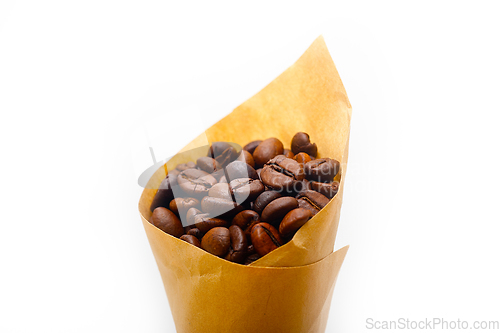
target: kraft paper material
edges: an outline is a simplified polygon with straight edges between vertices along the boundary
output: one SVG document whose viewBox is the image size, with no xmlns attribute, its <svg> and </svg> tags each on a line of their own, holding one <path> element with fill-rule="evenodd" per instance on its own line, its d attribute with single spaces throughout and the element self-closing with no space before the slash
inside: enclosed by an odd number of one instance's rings
<svg viewBox="0 0 500 333">
<path fill-rule="evenodd" d="M 340 214 L 347 162 L 351 109 L 345 90 L 323 38 L 319 37 L 294 64 L 262 90 L 235 109 L 227 116 L 202 133 L 170 160 L 152 176 L 140 199 L 139 208 L 143 224 L 162 277 L 175 323 L 178 332 L 324 332 L 334 286 L 348 247 L 333 252 Z M 242 146 L 253 140 L 275 137 L 281 140 L 286 148 L 290 148 L 291 137 L 298 131 L 307 132 L 318 147 L 318 157 L 331 157 L 341 162 L 341 170 L 335 179 L 340 181 L 339 192 L 326 206 L 297 232 L 291 241 L 247 266 L 236 264 L 217 257 L 163 232 L 147 222 L 151 215 L 149 207 L 159 185 L 169 171 L 173 170 L 177 164 L 196 160 L 199 156 L 196 148 L 204 146 L 209 142 L 224 141 L 237 143 Z"/>
</svg>

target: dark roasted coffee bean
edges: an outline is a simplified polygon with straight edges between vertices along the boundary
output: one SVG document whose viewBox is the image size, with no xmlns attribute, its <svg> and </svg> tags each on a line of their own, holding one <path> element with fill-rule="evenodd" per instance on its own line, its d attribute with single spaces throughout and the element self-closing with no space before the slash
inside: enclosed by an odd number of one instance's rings
<svg viewBox="0 0 500 333">
<path fill-rule="evenodd" d="M 202 212 L 198 209 L 194 207 L 187 209 L 186 218 L 187 226 L 191 226 L 194 225 L 195 221 L 195 217 L 200 214 L 202 214 Z"/>
<path fill-rule="evenodd" d="M 235 161 L 226 166 L 226 172 L 228 179 L 226 177 L 226 181 L 230 182 L 235 179 L 242 178 L 247 178 L 258 179 L 258 175 L 253 167 L 252 167 L 246 163 L 241 161 Z"/>
<path fill-rule="evenodd" d="M 173 187 L 177 185 L 177 177 L 180 172 L 177 169 L 172 170 L 160 184 L 157 192 L 154 197 L 150 207 L 151 212 L 158 207 L 168 207 L 170 201 L 174 198 Z"/>
<path fill-rule="evenodd" d="M 247 265 L 248 265 L 254 262 L 260 258 L 260 255 L 258 253 L 254 253 L 254 254 L 249 255 L 246 259 L 244 264 Z"/>
<path fill-rule="evenodd" d="M 214 159 L 210 157 L 202 157 L 198 158 L 196 163 L 199 169 L 200 169 L 210 174 L 214 173 L 216 171 L 221 169 L 221 165 Z"/>
<path fill-rule="evenodd" d="M 256 212 L 260 214 L 267 205 L 272 201 L 282 196 L 279 192 L 275 191 L 266 191 L 264 192 L 258 196 L 254 202 L 253 208 Z"/>
<path fill-rule="evenodd" d="M 201 247 L 201 243 L 200 243 L 199 239 L 192 235 L 188 234 L 186 235 L 182 235 L 180 238 L 180 239 L 185 241 L 188 243 L 193 245 L 197 247 Z"/>
<path fill-rule="evenodd" d="M 229 222 L 223 219 L 217 218 L 212 218 L 202 214 L 195 216 L 195 226 L 203 235 L 211 229 L 217 227 L 227 227 L 229 226 Z"/>
<path fill-rule="evenodd" d="M 296 198 L 290 197 L 282 197 L 274 200 L 269 203 L 264 209 L 261 216 L 261 220 L 273 224 L 278 224 L 287 213 L 293 209 L 298 208 L 298 203 Z"/>
<path fill-rule="evenodd" d="M 293 189 L 295 193 L 299 193 L 299 192 L 312 189 L 311 186 L 311 182 L 305 179 L 301 180 L 294 183 L 294 187 Z"/>
<path fill-rule="evenodd" d="M 247 239 L 243 231 L 239 226 L 235 225 L 230 225 L 229 229 L 231 241 L 231 249 L 230 254 L 225 259 L 238 263 L 242 263 L 245 259 L 246 253 L 248 246 Z"/>
<path fill-rule="evenodd" d="M 255 253 L 255 249 L 253 245 L 254 244 L 250 244 L 247 248 L 247 255 L 251 255 Z"/>
<path fill-rule="evenodd" d="M 304 166 L 304 171 L 307 179 L 309 180 L 323 182 L 332 182 L 334 178 L 337 174 L 340 169 L 340 163 L 334 159 L 326 158 L 319 158 L 306 163 Z"/>
<path fill-rule="evenodd" d="M 230 233 L 228 229 L 223 227 L 215 227 L 207 232 L 203 237 L 201 243 L 201 247 L 208 252 L 214 255 L 221 257 L 227 254 L 230 246 Z"/>
<path fill-rule="evenodd" d="M 251 154 L 253 154 L 253 153 L 256 148 L 262 141 L 263 140 L 256 140 L 254 141 L 253 141 L 244 146 L 243 149 L 247 151 Z"/>
<path fill-rule="evenodd" d="M 237 225 L 244 230 L 250 225 L 254 222 L 259 221 L 259 214 L 254 211 L 250 210 L 244 210 L 239 213 L 233 218 L 232 223 L 233 225 Z"/>
<path fill-rule="evenodd" d="M 325 183 L 310 181 L 311 186 L 311 190 L 312 189 L 326 196 L 327 198 L 332 199 L 337 193 L 340 185 L 338 181 L 334 181 L 331 183 Z"/>
<path fill-rule="evenodd" d="M 169 205 L 170 210 L 181 217 L 181 220 L 185 218 L 186 216 L 187 211 L 191 208 L 199 207 L 200 201 L 194 198 L 186 197 L 188 198 L 176 198 L 171 201 Z"/>
<path fill-rule="evenodd" d="M 231 201 L 233 200 L 232 197 L 230 185 L 226 183 L 218 183 L 214 185 L 213 185 L 208 192 L 208 196 L 216 198 L 220 198 Z"/>
<path fill-rule="evenodd" d="M 281 141 L 276 138 L 270 138 L 263 141 L 258 145 L 253 153 L 253 157 L 255 162 L 256 167 L 260 168 L 271 159 L 278 155 L 283 154 L 283 145 Z"/>
<path fill-rule="evenodd" d="M 292 151 L 288 149 L 284 149 L 283 154 L 284 155 L 288 158 L 289 158 L 293 159 L 294 157 L 294 155 Z"/>
<path fill-rule="evenodd" d="M 224 169 L 220 169 L 210 174 L 218 181 L 219 183 L 221 179 L 221 178 L 225 177 Z"/>
<path fill-rule="evenodd" d="M 310 211 L 308 209 L 300 208 L 296 208 L 287 213 L 281 222 L 279 226 L 279 232 L 283 237 L 287 238 L 293 234 L 307 222 L 310 218 L 312 216 Z"/>
<path fill-rule="evenodd" d="M 193 228 L 191 229 L 186 233 L 189 235 L 191 235 L 199 239 L 201 239 L 202 235 L 201 231 L 197 228 Z"/>
<path fill-rule="evenodd" d="M 215 158 L 220 164 L 222 167 L 226 167 L 227 165 L 233 161 L 238 157 L 239 153 L 235 148 L 231 146 L 232 147 L 227 148 L 222 154 Z"/>
<path fill-rule="evenodd" d="M 295 155 L 293 159 L 297 161 L 299 163 L 303 165 L 308 162 L 311 161 L 311 157 L 306 153 L 302 152 Z"/>
<path fill-rule="evenodd" d="M 311 156 L 315 158 L 317 155 L 317 147 L 315 143 L 310 143 L 310 138 L 308 134 L 303 132 L 297 132 L 292 139 L 291 145 L 291 149 L 294 154 L 297 154 L 301 152 L 304 152 Z"/>
<path fill-rule="evenodd" d="M 176 169 L 181 172 L 188 169 L 192 169 L 196 168 L 196 164 L 194 162 L 190 161 L 191 162 L 184 163 L 177 165 Z"/>
<path fill-rule="evenodd" d="M 238 205 L 234 201 L 225 199 L 206 196 L 202 199 L 201 204 L 201 208 L 203 212 L 208 213 L 213 217 L 218 216 L 228 216 L 232 211 L 236 209 Z"/>
<path fill-rule="evenodd" d="M 297 196 L 297 199 L 301 199 L 306 201 L 312 206 L 319 211 L 320 210 L 327 204 L 328 204 L 329 200 L 328 198 L 320 193 L 313 190 L 308 190 L 300 192 Z"/>
<path fill-rule="evenodd" d="M 150 223 L 165 232 L 175 237 L 179 237 L 184 234 L 184 229 L 181 222 L 177 216 L 173 212 L 166 208 L 162 207 L 157 207 L 153 212 L 150 219 Z"/>
<path fill-rule="evenodd" d="M 243 149 L 237 159 L 239 161 L 245 162 L 253 168 L 255 167 L 255 163 L 252 154 L 251 154 L 247 151 Z"/>
<path fill-rule="evenodd" d="M 298 162 L 283 155 L 278 155 L 265 164 L 260 176 L 265 185 L 275 190 L 282 192 L 293 192 L 295 183 L 304 179 L 303 167 Z"/>
<path fill-rule="evenodd" d="M 316 215 L 319 211 L 321 209 L 319 209 L 307 200 L 303 198 L 298 198 L 300 199 L 297 199 L 299 208 L 303 208 L 309 210 L 312 216 Z"/>
<path fill-rule="evenodd" d="M 281 238 L 277 230 L 271 225 L 267 223 L 257 223 L 253 228 L 251 234 L 251 239 L 255 249 L 257 253 L 261 256 L 265 255 L 279 247 L 282 243 Z"/>
<path fill-rule="evenodd" d="M 263 168 L 260 168 L 256 170 L 256 172 L 259 178 L 257 178 L 261 180 L 260 176 L 262 169 Z"/>
<path fill-rule="evenodd" d="M 213 142 L 210 147 L 207 156 L 210 157 L 215 158 L 219 156 L 227 149 L 233 146 L 227 142 Z"/>
<path fill-rule="evenodd" d="M 231 181 L 229 185 L 232 190 L 235 199 L 237 203 L 242 204 L 240 203 L 252 201 L 260 195 L 264 190 L 264 186 L 261 181 L 257 179 L 245 178 L 238 178 L 240 179 L 235 179 Z"/>
<path fill-rule="evenodd" d="M 194 196 L 200 196 L 207 195 L 208 191 L 213 185 L 217 183 L 216 179 L 212 176 L 204 171 L 196 169 L 187 169 L 179 174 L 177 178 L 178 183 L 180 187 L 186 194 Z"/>
</svg>

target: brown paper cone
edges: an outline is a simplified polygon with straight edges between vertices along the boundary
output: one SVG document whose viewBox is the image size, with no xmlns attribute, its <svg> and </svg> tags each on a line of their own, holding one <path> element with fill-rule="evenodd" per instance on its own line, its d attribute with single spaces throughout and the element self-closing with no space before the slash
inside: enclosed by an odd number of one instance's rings
<svg viewBox="0 0 500 333">
<path fill-rule="evenodd" d="M 340 268 L 347 251 L 347 246 L 333 253 L 340 212 L 347 161 L 351 107 L 342 83 L 322 37 L 319 37 L 301 57 L 298 61 L 261 91 L 238 107 L 230 114 L 208 129 L 184 148 L 185 154 L 176 155 L 153 175 L 141 197 L 139 207 L 143 223 L 163 280 L 178 333 L 180 332 L 323 332 L 326 326 L 332 292 Z M 336 196 L 316 215 L 299 230 L 291 241 L 248 266 L 238 265 L 219 258 L 161 231 L 148 222 L 151 215 L 149 207 L 161 180 L 179 163 L 196 160 L 195 150 L 190 150 L 215 141 L 229 141 L 243 145 L 253 140 L 276 137 L 289 147 L 293 135 L 298 131 L 309 132 L 312 142 L 317 143 L 319 156 L 335 158 L 341 162 L 340 189 Z"/>
</svg>

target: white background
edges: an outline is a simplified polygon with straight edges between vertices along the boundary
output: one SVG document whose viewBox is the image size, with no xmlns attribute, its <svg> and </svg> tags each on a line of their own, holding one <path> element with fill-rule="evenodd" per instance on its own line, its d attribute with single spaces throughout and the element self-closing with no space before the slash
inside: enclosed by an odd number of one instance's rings
<svg viewBox="0 0 500 333">
<path fill-rule="evenodd" d="M 160 114 L 169 119 L 156 124 L 162 131 L 150 140 L 164 158 L 184 145 L 194 136 L 265 86 L 296 60 L 318 35 L 323 34 L 346 88 L 353 107 L 349 166 L 336 248 L 351 245 L 335 289 L 328 327 L 329 332 L 366 332 L 366 318 L 377 320 L 441 318 L 448 320 L 500 320 L 499 120 L 500 59 L 498 6 L 496 1 L 356 1 L 301 3 L 267 3 L 255 1 L 244 4 L 206 2 L 180 5 L 181 1 L 0 1 L 1 222 L 0 237 L 0 332 L 175 332 L 162 283 L 136 208 L 141 189 L 136 183 L 141 163 L 149 163 L 147 145 L 130 146 L 141 126 Z M 192 128 L 184 121 L 194 119 Z"/>
</svg>

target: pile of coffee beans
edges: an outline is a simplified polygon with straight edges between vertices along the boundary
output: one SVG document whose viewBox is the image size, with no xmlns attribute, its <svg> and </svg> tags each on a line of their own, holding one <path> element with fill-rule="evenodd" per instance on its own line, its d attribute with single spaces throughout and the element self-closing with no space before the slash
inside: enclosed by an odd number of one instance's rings
<svg viewBox="0 0 500 333">
<path fill-rule="evenodd" d="M 339 185 L 334 179 L 340 168 L 339 162 L 329 158 L 317 158 L 317 145 L 311 142 L 308 134 L 299 131 L 291 140 L 291 150 L 284 148 L 283 143 L 275 137 L 251 142 L 239 150 L 237 145 L 226 142 L 213 142 L 209 148 L 207 155 L 199 158 L 195 161 L 177 165 L 176 169 L 169 172 L 166 178 L 162 181 L 150 207 L 152 214 L 150 222 L 157 227 L 167 233 L 205 250 L 212 254 L 239 264 L 249 264 L 289 241 L 301 227 L 336 195 Z"/>
</svg>

